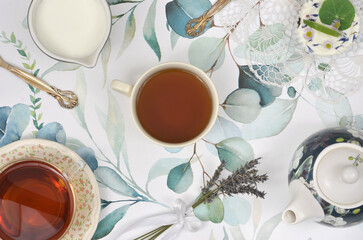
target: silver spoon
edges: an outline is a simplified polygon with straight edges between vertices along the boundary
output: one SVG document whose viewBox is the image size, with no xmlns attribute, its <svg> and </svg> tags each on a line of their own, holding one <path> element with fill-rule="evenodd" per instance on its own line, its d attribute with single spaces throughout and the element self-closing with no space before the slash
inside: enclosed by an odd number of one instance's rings
<svg viewBox="0 0 363 240">
<path fill-rule="evenodd" d="M 71 91 L 65 90 L 67 91 L 63 91 L 53 86 L 48 85 L 47 83 L 36 77 L 11 65 L 3 60 L 0 55 L 0 67 L 2 67 L 8 70 L 22 79 L 26 82 L 34 87 L 46 92 L 52 96 L 58 101 L 61 106 L 68 109 L 72 109 L 78 105 L 78 97 Z"/>
</svg>

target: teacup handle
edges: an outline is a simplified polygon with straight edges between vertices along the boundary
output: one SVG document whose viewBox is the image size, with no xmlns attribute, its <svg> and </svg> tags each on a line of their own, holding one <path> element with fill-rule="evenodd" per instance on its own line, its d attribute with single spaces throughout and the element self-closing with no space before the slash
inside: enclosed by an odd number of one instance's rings
<svg viewBox="0 0 363 240">
<path fill-rule="evenodd" d="M 131 96 L 133 90 L 133 86 L 127 83 L 117 80 L 113 80 L 111 84 L 111 88 L 118 92 L 119 92 L 129 97 Z"/>
</svg>

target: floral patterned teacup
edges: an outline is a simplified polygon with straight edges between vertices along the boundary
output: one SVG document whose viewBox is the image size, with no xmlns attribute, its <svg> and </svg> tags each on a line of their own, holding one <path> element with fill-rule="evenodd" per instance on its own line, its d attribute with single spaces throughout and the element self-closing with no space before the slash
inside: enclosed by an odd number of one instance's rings
<svg viewBox="0 0 363 240">
<path fill-rule="evenodd" d="M 282 218 L 285 223 L 292 224 L 297 223 L 309 218 L 314 218 L 322 224 L 335 227 L 348 227 L 363 222 L 363 193 L 362 189 L 363 179 L 363 133 L 353 129 L 331 128 L 320 131 L 314 134 L 305 140 L 298 148 L 295 153 L 290 166 L 288 179 L 291 196 L 291 201 L 283 214 Z"/>
<path fill-rule="evenodd" d="M 0 206 L 0 218 L 2 223 L 13 222 L 21 216 L 22 225 L 27 224 L 26 230 L 21 226 L 18 231 L 14 231 L 15 227 L 8 229 L 9 224 L 5 225 L 0 223 L 0 238 L 14 238 L 13 233 L 23 239 L 32 239 L 38 234 L 37 239 L 69 239 L 86 240 L 91 239 L 96 229 L 100 211 L 100 202 L 97 182 L 91 170 L 78 154 L 59 143 L 40 139 L 27 139 L 12 143 L 0 148 L 0 185 L 1 189 L 0 196 L 2 200 Z M 16 209 L 22 209 L 21 214 L 15 214 L 8 211 L 15 206 Z M 39 231 L 33 232 L 39 226 L 52 226 L 50 231 L 45 231 L 46 227 L 41 227 Z M 27 219 L 27 212 L 31 217 Z M 16 181 L 16 185 L 10 184 Z M 44 203 L 39 204 L 40 200 Z"/>
</svg>

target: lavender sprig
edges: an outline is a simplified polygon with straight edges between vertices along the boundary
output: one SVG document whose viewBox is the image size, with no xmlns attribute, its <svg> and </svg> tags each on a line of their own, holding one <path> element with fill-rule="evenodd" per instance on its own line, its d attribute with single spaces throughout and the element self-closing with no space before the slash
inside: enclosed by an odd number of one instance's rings
<svg viewBox="0 0 363 240">
<path fill-rule="evenodd" d="M 213 177 L 209 180 L 204 188 L 202 188 L 202 195 L 193 205 L 193 209 L 199 205 L 204 202 L 210 202 L 219 195 L 222 194 L 230 196 L 237 194 L 248 194 L 253 195 L 260 198 L 264 198 L 266 193 L 257 189 L 257 183 L 264 182 L 269 178 L 266 174 L 259 175 L 257 169 L 255 168 L 261 158 L 257 158 L 248 162 L 242 167 L 238 169 L 233 173 L 226 178 L 221 180 L 218 180 L 226 164 L 224 159 L 214 173 Z M 212 188 L 213 186 L 217 186 L 213 189 Z"/>
</svg>

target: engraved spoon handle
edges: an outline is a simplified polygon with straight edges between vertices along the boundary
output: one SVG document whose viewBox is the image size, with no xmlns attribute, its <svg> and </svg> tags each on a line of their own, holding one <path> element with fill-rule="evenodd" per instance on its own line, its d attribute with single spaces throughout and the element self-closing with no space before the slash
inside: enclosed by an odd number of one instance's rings
<svg viewBox="0 0 363 240">
<path fill-rule="evenodd" d="M 187 35 L 194 37 L 201 35 L 206 25 L 211 19 L 211 18 L 225 7 L 231 0 L 218 0 L 214 5 L 202 15 L 200 17 L 192 19 L 188 22 L 185 28 Z"/>
<path fill-rule="evenodd" d="M 77 106 L 78 104 L 78 97 L 71 91 L 63 91 L 53 86 L 47 84 L 47 83 L 32 75 L 13 66 L 6 62 L 0 57 L 0 66 L 8 70 L 22 79 L 26 82 L 34 87 L 46 92 L 55 98 L 59 103 L 62 107 L 66 108 L 71 109 Z"/>
</svg>

